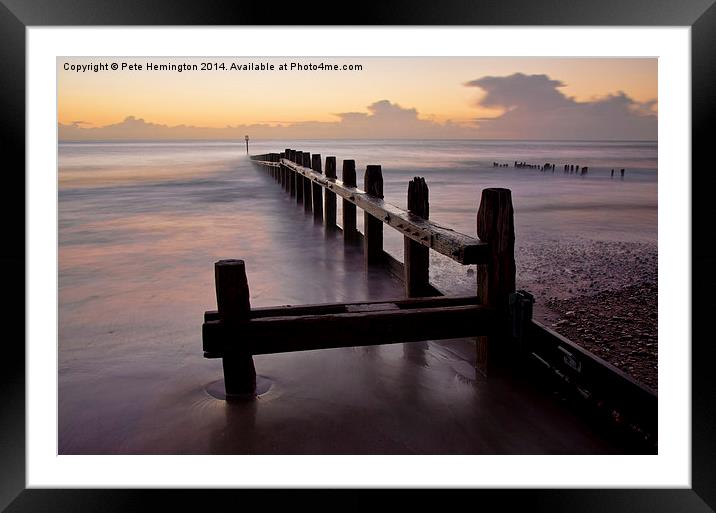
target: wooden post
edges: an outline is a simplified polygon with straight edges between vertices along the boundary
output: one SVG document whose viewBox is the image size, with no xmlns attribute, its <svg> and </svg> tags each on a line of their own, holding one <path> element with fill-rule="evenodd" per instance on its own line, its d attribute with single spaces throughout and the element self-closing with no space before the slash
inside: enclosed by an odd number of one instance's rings
<svg viewBox="0 0 716 513">
<path fill-rule="evenodd" d="M 477 216 L 477 234 L 481 241 L 488 243 L 490 254 L 489 262 L 485 270 L 487 274 L 485 283 L 478 284 L 478 294 L 482 303 L 500 309 L 507 308 L 509 294 L 515 291 L 515 276 L 514 243 L 515 239 L 514 226 L 514 214 L 510 190 L 501 188 L 487 188 L 482 191 L 482 197 Z"/>
<path fill-rule="evenodd" d="M 279 174 L 281 187 L 285 189 L 286 185 L 286 177 L 285 168 L 282 166 L 275 168 L 278 172 Z M 279 162 L 280 158 L 276 158 L 273 162 Z"/>
<path fill-rule="evenodd" d="M 325 224 L 328 229 L 336 229 L 336 194 L 327 189 L 326 188 L 325 197 Z M 325 174 L 328 179 L 336 179 L 336 156 L 328 156 L 326 159 Z"/>
<path fill-rule="evenodd" d="M 295 180 L 294 173 L 291 169 L 287 167 L 288 184 L 288 188 L 290 196 L 294 197 L 296 193 L 295 186 Z M 290 160 L 290 155 L 291 149 L 285 149 L 286 158 Z"/>
<path fill-rule="evenodd" d="M 230 325 L 238 321 L 247 319 L 250 315 L 249 289 L 243 260 L 221 260 L 215 263 L 215 281 L 218 311 L 221 322 Z M 227 397 L 254 394 L 256 389 L 256 375 L 252 354 L 232 353 L 222 357 L 226 393 Z"/>
<path fill-rule="evenodd" d="M 405 236 L 404 241 L 404 283 L 407 297 L 418 297 L 428 295 L 429 283 L 429 248 Z M 408 209 L 411 214 L 427 219 L 429 218 L 429 191 L 424 178 L 416 177 L 408 184 Z"/>
<path fill-rule="evenodd" d="M 483 190 L 480 204 L 477 215 L 477 236 L 489 245 L 489 257 L 487 265 L 477 265 L 477 294 L 482 304 L 495 308 L 499 314 L 504 314 L 509 306 L 509 295 L 515 291 L 515 278 L 516 270 L 514 256 L 514 214 L 510 190 L 502 188 L 488 188 Z M 486 337 L 477 337 L 477 368 L 487 375 L 490 339 Z"/>
<path fill-rule="evenodd" d="M 377 219 L 364 210 L 364 257 L 366 266 L 383 262 L 383 219 Z M 380 165 L 368 165 L 365 172 L 364 179 L 364 189 L 369 195 L 380 198 L 384 198 L 383 191 L 383 184 L 382 169 Z"/>
<path fill-rule="evenodd" d="M 314 219 L 321 222 L 323 218 L 323 203 L 322 186 L 312 182 L 312 198 Z M 312 157 L 312 162 L 311 167 L 315 173 L 322 173 L 322 162 L 320 154 L 314 154 Z"/>
<path fill-rule="evenodd" d="M 282 167 L 274 167 L 274 170 L 278 173 L 279 181 L 283 187 L 284 179 L 284 168 Z M 277 163 L 280 161 L 280 155 L 278 154 L 272 154 L 272 162 Z"/>
<path fill-rule="evenodd" d="M 310 212 L 312 209 L 312 194 L 311 181 L 307 178 L 303 177 L 303 186 L 304 208 L 304 212 Z M 307 152 L 302 153 L 303 161 L 299 164 L 304 167 L 311 168 L 311 154 Z"/>
<path fill-rule="evenodd" d="M 291 197 L 295 197 L 296 193 L 294 171 L 289 168 L 287 168 L 288 172 L 288 190 L 289 194 Z"/>
<path fill-rule="evenodd" d="M 343 229 L 344 242 L 354 241 L 358 240 L 358 233 L 356 227 L 356 205 L 343 198 L 342 203 Z M 343 160 L 342 169 L 342 180 L 345 186 L 357 187 L 355 164 L 355 160 Z"/>
<path fill-rule="evenodd" d="M 303 177 L 299 173 L 295 172 L 294 175 L 295 182 L 294 186 L 296 194 L 296 202 L 300 205 L 303 201 Z M 293 151 L 293 157 L 292 161 L 295 163 L 302 163 L 302 154 L 299 159 L 299 151 Z"/>
</svg>

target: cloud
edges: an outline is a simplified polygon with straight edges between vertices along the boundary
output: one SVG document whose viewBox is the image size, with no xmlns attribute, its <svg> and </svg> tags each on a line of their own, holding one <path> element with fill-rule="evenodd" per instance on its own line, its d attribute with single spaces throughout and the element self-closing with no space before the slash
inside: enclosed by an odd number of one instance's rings
<svg viewBox="0 0 716 513">
<path fill-rule="evenodd" d="M 245 133 L 257 138 L 459 138 L 474 137 L 474 129 L 469 126 L 463 126 L 450 122 L 442 123 L 421 119 L 416 108 L 404 108 L 387 100 L 381 100 L 367 106 L 367 112 L 348 112 L 334 114 L 339 119 L 334 122 L 308 121 L 291 123 L 239 125 L 216 128 L 183 125 L 171 126 L 148 122 L 130 115 L 121 122 L 100 127 L 85 128 L 75 123 L 69 124 L 59 124 L 59 138 L 64 141 L 83 140 L 170 139 L 243 139 Z"/>
<path fill-rule="evenodd" d="M 528 75 L 517 73 L 501 77 L 487 76 L 464 83 L 468 87 L 478 87 L 486 93 L 476 104 L 481 107 L 502 109 L 503 113 L 497 117 L 476 119 L 477 131 L 482 137 L 493 138 L 538 139 L 616 139 L 655 140 L 657 136 L 657 116 L 654 111 L 656 101 L 641 103 L 636 101 L 622 91 L 589 101 L 579 102 L 563 94 L 559 89 L 565 86 L 563 82 L 551 79 L 546 75 Z"/>
<path fill-rule="evenodd" d="M 565 84 L 546 75 L 528 75 L 516 73 L 508 76 L 485 76 L 468 82 L 463 85 L 481 89 L 485 94 L 475 103 L 478 107 L 501 111 L 501 115 L 491 118 L 476 118 L 469 123 L 438 122 L 420 117 L 417 109 L 403 107 L 386 99 L 379 100 L 367 106 L 365 112 L 346 112 L 334 114 L 336 121 L 308 121 L 285 123 L 244 124 L 216 128 L 185 125 L 171 126 L 149 122 L 129 115 L 121 122 L 99 127 L 87 127 L 80 121 L 59 125 L 60 140 L 173 139 L 242 139 L 246 133 L 255 138 L 284 138 L 288 139 L 339 138 L 359 139 L 388 138 L 441 139 L 447 138 L 484 139 L 562 139 L 655 140 L 657 136 L 656 100 L 639 103 L 622 91 L 589 101 L 579 102 L 563 94 L 560 90 Z"/>
</svg>

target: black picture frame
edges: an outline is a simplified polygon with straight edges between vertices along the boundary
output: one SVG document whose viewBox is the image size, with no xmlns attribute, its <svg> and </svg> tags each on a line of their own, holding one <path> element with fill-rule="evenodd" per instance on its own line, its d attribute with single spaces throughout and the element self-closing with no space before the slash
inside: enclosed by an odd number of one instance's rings
<svg viewBox="0 0 716 513">
<path fill-rule="evenodd" d="M 692 489 L 478 490 L 451 492 L 466 495 L 472 506 L 499 505 L 500 510 L 592 512 L 706 512 L 716 508 L 716 384 L 712 368 L 715 357 L 709 319 L 716 302 L 711 291 L 716 280 L 716 254 L 713 250 L 710 199 L 716 175 L 707 165 L 712 144 L 707 132 L 715 113 L 716 95 L 712 91 L 716 76 L 716 7 L 713 0 L 563 0 L 440 1 L 400 1 L 373 5 L 332 3 L 278 5 L 273 2 L 160 0 L 0 0 L 0 82 L 3 179 L 2 219 L 4 240 L 0 250 L 7 303 L 1 314 L 5 331 L 0 377 L 2 403 L 0 411 L 0 507 L 12 511 L 130 511 L 156 509 L 205 510 L 217 500 L 227 500 L 234 510 L 257 497 L 263 510 L 290 494 L 306 501 L 315 491 L 272 491 L 251 498 L 260 491 L 222 490 L 133 490 L 25 489 L 25 345 L 25 278 L 32 270 L 25 265 L 25 224 L 19 222 L 19 212 L 25 213 L 25 30 L 29 26 L 138 25 L 516 25 L 690 26 L 692 42 L 692 168 L 700 171 L 692 174 L 692 298 L 682 298 L 692 304 Z M 345 505 L 349 491 L 321 491 L 321 498 Z M 425 503 L 425 490 L 412 490 L 409 498 Z"/>
</svg>

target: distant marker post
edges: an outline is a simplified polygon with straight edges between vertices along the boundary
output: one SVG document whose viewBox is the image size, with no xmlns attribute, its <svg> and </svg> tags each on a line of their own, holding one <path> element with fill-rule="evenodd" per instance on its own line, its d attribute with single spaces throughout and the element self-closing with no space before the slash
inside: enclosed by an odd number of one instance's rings
<svg viewBox="0 0 716 513">
<path fill-rule="evenodd" d="M 247 135 L 245 135 L 246 149 L 247 156 L 249 153 L 249 136 Z"/>
</svg>

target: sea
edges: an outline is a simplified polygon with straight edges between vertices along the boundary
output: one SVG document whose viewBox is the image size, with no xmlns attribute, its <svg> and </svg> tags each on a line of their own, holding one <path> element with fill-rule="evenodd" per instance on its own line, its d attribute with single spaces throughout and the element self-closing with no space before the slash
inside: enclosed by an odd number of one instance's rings
<svg viewBox="0 0 716 513">
<path fill-rule="evenodd" d="M 139 142 L 60 142 L 58 149 L 59 315 L 58 342 L 58 449 L 61 454 L 113 453 L 354 452 L 410 453 L 435 452 L 599 452 L 607 449 L 580 434 L 544 442 L 548 447 L 507 443 L 495 434 L 491 447 L 483 436 L 465 433 L 462 427 L 473 420 L 472 404 L 481 397 L 469 380 L 450 379 L 462 369 L 451 355 L 438 347 L 417 364 L 393 345 L 368 350 L 346 349 L 255 357 L 264 393 L 251 407 L 250 428 L 221 401 L 221 361 L 203 359 L 201 347 L 202 312 L 216 308 L 213 262 L 223 258 L 245 259 L 253 306 L 381 299 L 401 295 L 400 283 L 379 271 L 364 269 L 360 251 L 344 247 L 339 237 L 314 222 L 269 176 L 250 162 L 244 141 L 143 141 Z M 519 283 L 522 250 L 586 240 L 609 243 L 638 243 L 657 248 L 657 142 L 631 142 L 419 140 L 251 140 L 249 150 L 253 155 L 291 148 L 337 158 L 339 179 L 343 159 L 355 159 L 359 188 L 366 165 L 382 165 L 385 201 L 405 209 L 409 179 L 424 176 L 430 193 L 430 219 L 473 237 L 482 188 L 503 186 L 512 190 Z M 474 290 L 465 268 L 440 256 L 431 255 L 431 280 L 447 294 Z M 378 434 L 347 441 L 336 433 L 349 425 L 356 412 L 377 418 Z M 403 237 L 386 227 L 385 249 L 402 261 Z M 420 423 L 442 414 L 441 427 L 457 437 L 449 443 Z M 514 167 L 514 161 L 537 165 L 555 163 L 555 172 Z M 408 387 L 417 406 L 410 412 L 399 406 Z M 563 172 L 564 163 L 588 168 L 587 174 Z M 243 445 L 230 433 L 251 431 L 251 441 Z M 330 429 L 328 446 L 314 437 L 321 429 Z M 540 429 L 547 429 L 554 419 L 544 419 Z"/>
</svg>

